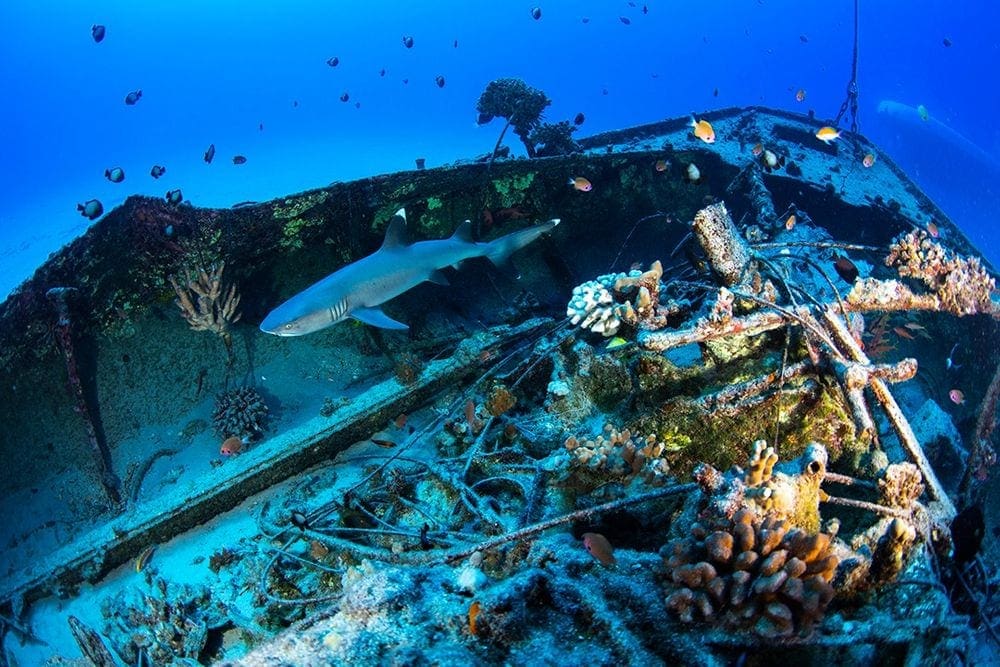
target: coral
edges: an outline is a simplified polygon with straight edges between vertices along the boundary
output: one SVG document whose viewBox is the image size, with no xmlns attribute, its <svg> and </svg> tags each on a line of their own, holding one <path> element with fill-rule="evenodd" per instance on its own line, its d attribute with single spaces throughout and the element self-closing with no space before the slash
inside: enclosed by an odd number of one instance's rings
<svg viewBox="0 0 1000 667">
<path fill-rule="evenodd" d="M 889 465 L 878 480 L 880 503 L 886 506 L 909 510 L 924 491 L 924 486 L 919 468 L 911 463 L 905 462 Z"/>
<path fill-rule="evenodd" d="M 769 637 L 785 637 L 795 633 L 806 634 L 823 615 L 835 592 L 831 584 L 839 561 L 831 547 L 833 536 L 827 533 L 812 533 L 796 528 L 789 528 L 788 522 L 769 514 L 759 520 L 751 509 L 742 509 L 729 520 L 716 525 L 693 524 L 690 537 L 674 539 L 665 548 L 667 574 L 670 580 L 665 606 L 686 623 L 698 619 L 721 623 L 731 628 L 749 628 L 758 634 Z"/>
<path fill-rule="evenodd" d="M 134 587 L 125 588 L 113 597 L 105 598 L 100 607 L 105 620 L 104 633 L 110 640 L 117 653 L 128 664 L 180 664 L 179 659 L 199 657 L 206 645 L 209 630 L 223 625 L 228 621 L 222 614 L 220 605 L 215 605 L 209 587 L 175 583 L 156 578 L 153 594 L 145 593 Z"/>
<path fill-rule="evenodd" d="M 235 284 L 230 284 L 227 290 L 222 281 L 222 276 L 225 266 L 225 261 L 206 269 L 200 268 L 183 272 L 182 276 L 183 288 L 172 275 L 169 280 L 178 298 L 175 302 L 192 330 L 201 331 L 212 331 L 222 338 L 227 350 L 231 350 L 232 344 L 229 326 L 239 320 L 242 314 L 237 311 L 240 301 L 240 297 Z"/>
<path fill-rule="evenodd" d="M 266 426 L 269 413 L 268 408 L 260 394 L 253 387 L 240 387 L 219 394 L 216 399 L 212 420 L 216 433 L 222 438 L 234 437 L 247 438 L 256 438 L 262 435 Z"/>
<path fill-rule="evenodd" d="M 496 417 L 512 409 L 516 405 L 517 400 L 507 387 L 501 384 L 496 384 L 490 390 L 485 401 L 484 406 L 487 412 L 492 416 Z"/>
<path fill-rule="evenodd" d="M 578 128 L 566 120 L 555 123 L 541 123 L 529 134 L 529 140 L 536 146 L 536 156 L 541 157 L 567 155 L 581 151 L 580 145 L 572 139 L 572 133 Z"/>
<path fill-rule="evenodd" d="M 885 533 L 879 539 L 872 555 L 872 560 L 869 572 L 869 583 L 873 585 L 893 581 L 902 570 L 905 565 L 908 554 L 917 537 L 916 529 L 913 525 L 899 518 L 889 520 Z"/>
<path fill-rule="evenodd" d="M 574 436 L 570 436 L 564 443 L 566 449 L 571 455 L 571 466 L 575 468 L 583 467 L 592 471 L 601 471 L 611 477 L 623 478 L 627 481 L 638 478 L 650 485 L 660 485 L 665 482 L 669 473 L 669 466 L 664 456 L 684 441 L 676 436 L 669 442 L 658 441 L 655 435 L 641 436 L 633 435 L 629 429 L 618 430 L 609 424 L 604 427 L 604 432 L 593 439 L 580 440 Z"/>
<path fill-rule="evenodd" d="M 940 299 L 941 309 L 959 316 L 987 312 L 991 313 L 997 310 L 991 296 L 996 290 L 995 279 L 986 271 L 978 257 L 965 258 L 952 253 L 931 238 L 927 232 L 921 229 L 911 231 L 896 238 L 890 246 L 890 251 L 885 260 L 886 265 L 897 269 L 902 277 L 918 278 Z"/>
<path fill-rule="evenodd" d="M 535 157 L 534 146 L 530 139 L 531 132 L 540 124 L 543 110 L 551 104 L 551 100 L 542 91 L 527 85 L 520 78 L 503 78 L 490 81 L 477 102 L 476 108 L 480 115 L 480 125 L 488 122 L 495 117 L 506 118 L 509 126 L 513 126 L 515 132 L 525 145 L 529 157 Z"/>
<path fill-rule="evenodd" d="M 660 279 L 662 275 L 662 265 L 656 260 L 648 271 L 633 270 L 628 273 L 605 274 L 574 288 L 572 297 L 567 307 L 567 315 L 572 323 L 607 337 L 615 336 L 623 323 L 634 327 L 639 326 L 661 327 L 665 314 L 660 312 L 659 301 Z"/>
<path fill-rule="evenodd" d="M 779 457 L 762 439 L 753 444 L 748 471 L 744 479 L 746 499 L 758 508 L 758 512 L 789 521 L 792 526 L 800 527 L 813 533 L 819 529 L 819 502 L 825 497 L 819 487 L 826 472 L 828 456 L 825 448 L 817 443 L 810 443 L 801 457 L 773 471 Z"/>
</svg>

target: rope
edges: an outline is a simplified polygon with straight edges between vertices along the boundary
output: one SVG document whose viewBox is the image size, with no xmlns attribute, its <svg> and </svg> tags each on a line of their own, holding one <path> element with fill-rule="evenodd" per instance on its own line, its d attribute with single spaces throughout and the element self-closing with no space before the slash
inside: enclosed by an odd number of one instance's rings
<svg viewBox="0 0 1000 667">
<path fill-rule="evenodd" d="M 834 121 L 835 126 L 839 125 L 846 112 L 850 110 L 851 122 L 850 129 L 852 133 L 857 133 L 859 127 L 857 118 L 858 106 L 858 85 L 857 80 L 859 45 L 859 0 L 854 0 L 854 32 L 853 55 L 851 77 L 847 86 L 847 95 Z"/>
</svg>

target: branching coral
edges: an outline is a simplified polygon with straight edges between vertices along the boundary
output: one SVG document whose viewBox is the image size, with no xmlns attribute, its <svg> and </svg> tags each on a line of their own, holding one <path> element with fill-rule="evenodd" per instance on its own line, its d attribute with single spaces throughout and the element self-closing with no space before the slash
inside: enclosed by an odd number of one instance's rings
<svg viewBox="0 0 1000 667">
<path fill-rule="evenodd" d="M 565 441 L 565 448 L 572 456 L 571 460 L 574 467 L 582 467 L 594 471 L 604 471 L 610 476 L 628 480 L 639 478 L 649 485 L 662 485 L 666 480 L 670 468 L 664 456 L 670 451 L 682 447 L 684 443 L 683 437 L 674 433 L 672 438 L 666 438 L 667 442 L 658 440 L 654 435 L 645 436 L 633 435 L 628 428 L 620 431 L 609 425 L 605 425 L 604 433 L 592 439 L 580 440 L 573 435 Z"/>
<path fill-rule="evenodd" d="M 515 132 L 525 145 L 529 157 L 535 157 L 535 149 L 530 137 L 531 132 L 540 125 L 543 110 L 552 103 L 544 92 L 527 85 L 522 80 L 515 78 L 502 78 L 494 80 L 489 83 L 477 102 L 480 124 L 487 123 L 495 117 L 507 118 L 507 122 L 497 142 L 493 155 L 496 154 L 507 128 L 513 126 Z"/>
<path fill-rule="evenodd" d="M 923 230 L 914 230 L 895 239 L 885 260 L 887 266 L 896 267 L 901 276 L 920 279 L 940 300 L 940 309 L 960 316 L 986 312 L 991 313 L 997 311 L 992 296 L 996 288 L 994 278 L 988 274 L 978 257 L 965 258 L 954 254 L 935 241 Z"/>
<path fill-rule="evenodd" d="M 683 621 L 708 620 L 736 628 L 752 628 L 756 633 L 770 637 L 790 636 L 796 632 L 807 633 L 823 615 L 835 592 L 831 585 L 839 560 L 831 548 L 832 535 L 827 533 L 809 533 L 801 529 L 790 529 L 788 522 L 768 514 L 760 520 L 752 510 L 744 509 L 737 512 L 732 519 L 715 525 L 693 524 L 690 537 L 674 539 L 667 546 L 666 569 L 671 582 L 665 605 Z"/>
<path fill-rule="evenodd" d="M 557 123 L 542 123 L 531 132 L 528 139 L 536 146 L 536 155 L 540 157 L 566 155 L 579 152 L 581 148 L 579 144 L 573 140 L 572 133 L 578 128 L 567 121 L 561 121 Z"/>
<path fill-rule="evenodd" d="M 235 283 L 226 288 L 222 280 L 225 262 L 221 262 L 206 269 L 202 268 L 187 271 L 183 277 L 183 286 L 171 275 L 170 281 L 177 296 L 176 304 L 192 330 L 213 332 L 222 338 L 227 350 L 231 350 L 232 344 L 229 326 L 239 320 L 242 314 L 237 311 L 240 301 Z"/>
</svg>

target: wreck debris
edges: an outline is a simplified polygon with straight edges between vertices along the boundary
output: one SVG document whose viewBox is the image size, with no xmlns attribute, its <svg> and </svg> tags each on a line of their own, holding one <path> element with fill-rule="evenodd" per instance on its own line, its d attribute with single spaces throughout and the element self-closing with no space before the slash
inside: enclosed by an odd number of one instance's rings
<svg viewBox="0 0 1000 667">
<path fill-rule="evenodd" d="M 111 453 L 103 434 L 99 436 L 86 396 L 79 370 L 74 341 L 73 322 L 70 303 L 71 298 L 78 293 L 73 287 L 53 287 L 45 293 L 56 309 L 56 320 L 54 326 L 55 335 L 64 358 L 66 366 L 68 383 L 75 402 L 74 408 L 83 420 L 94 461 L 97 466 L 98 476 L 105 493 L 115 508 L 121 504 L 121 481 L 113 471 Z"/>
<path fill-rule="evenodd" d="M 745 282 L 751 265 L 751 251 L 749 246 L 738 232 L 724 203 L 718 203 L 699 210 L 694 219 L 692 230 L 701 247 L 705 252 L 712 269 L 726 287 L 730 287 Z"/>
<path fill-rule="evenodd" d="M 230 284 L 227 288 L 221 279 L 226 263 L 222 261 L 207 268 L 197 268 L 183 272 L 180 285 L 174 276 L 168 277 L 177 297 L 176 304 L 192 330 L 213 332 L 219 336 L 225 345 L 231 366 L 233 361 L 232 342 L 229 326 L 239 321 L 241 315 L 238 311 L 240 297 L 235 284 Z"/>
<path fill-rule="evenodd" d="M 117 667 L 118 663 L 107 648 L 98 633 L 87 626 L 75 616 L 71 615 L 68 618 L 68 623 L 74 638 L 83 655 L 96 667 Z"/>
</svg>

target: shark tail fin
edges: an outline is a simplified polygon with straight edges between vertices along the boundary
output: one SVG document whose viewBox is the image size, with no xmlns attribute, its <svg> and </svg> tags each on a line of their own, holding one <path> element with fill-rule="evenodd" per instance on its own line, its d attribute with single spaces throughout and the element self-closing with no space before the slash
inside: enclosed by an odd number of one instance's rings
<svg viewBox="0 0 1000 667">
<path fill-rule="evenodd" d="M 557 218 L 498 238 L 488 244 L 489 248 L 484 255 L 497 266 L 509 266 L 509 258 L 512 253 L 529 244 L 543 234 L 550 232 L 561 220 Z"/>
</svg>

